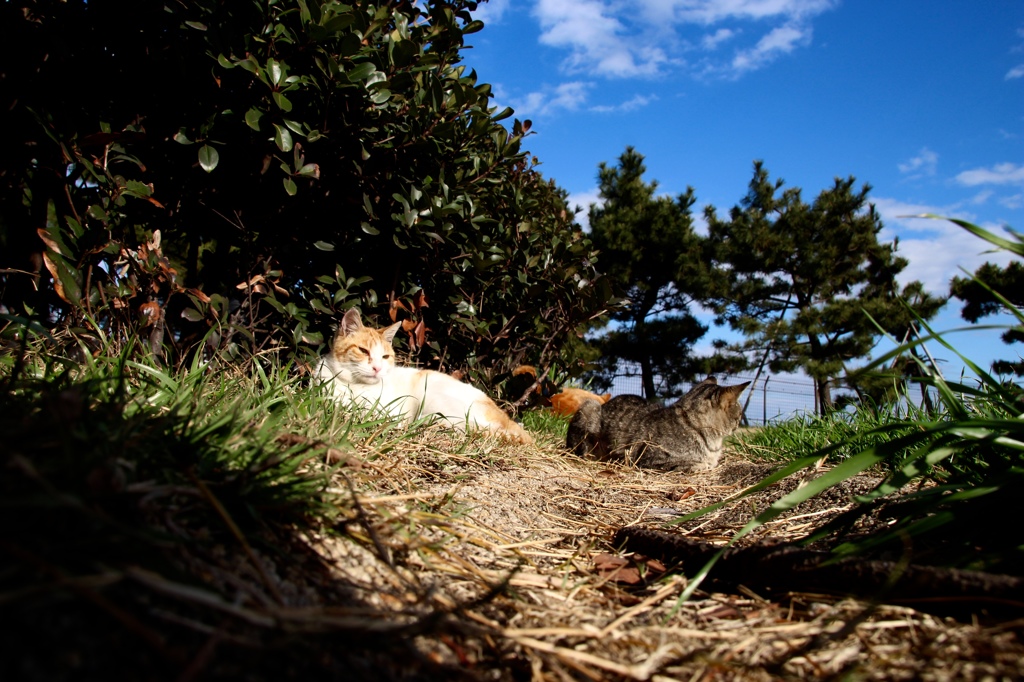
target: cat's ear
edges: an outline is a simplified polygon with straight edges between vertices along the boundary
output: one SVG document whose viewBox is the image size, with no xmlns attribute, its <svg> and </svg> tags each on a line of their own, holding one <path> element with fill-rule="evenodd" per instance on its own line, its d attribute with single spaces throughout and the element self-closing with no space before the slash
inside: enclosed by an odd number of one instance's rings
<svg viewBox="0 0 1024 682">
<path fill-rule="evenodd" d="M 361 315 L 358 308 L 351 308 L 346 312 L 341 321 L 338 332 L 340 336 L 347 336 L 364 328 L 361 319 Z"/>
<path fill-rule="evenodd" d="M 717 379 L 714 375 L 710 375 L 704 379 L 701 383 L 704 384 L 715 385 L 719 384 Z"/>
<path fill-rule="evenodd" d="M 402 326 L 404 322 L 400 321 L 382 330 L 382 335 L 385 341 L 390 344 L 393 340 L 398 331 Z"/>
<path fill-rule="evenodd" d="M 723 387 L 724 395 L 733 402 L 736 402 L 742 392 L 751 383 L 749 381 L 738 385 Z"/>
</svg>

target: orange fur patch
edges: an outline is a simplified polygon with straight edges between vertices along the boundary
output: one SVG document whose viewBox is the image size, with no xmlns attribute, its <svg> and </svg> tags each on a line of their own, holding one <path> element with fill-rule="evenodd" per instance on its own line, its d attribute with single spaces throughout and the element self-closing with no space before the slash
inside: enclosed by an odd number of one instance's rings
<svg viewBox="0 0 1024 682">
<path fill-rule="evenodd" d="M 563 388 L 560 392 L 555 394 L 550 397 L 551 405 L 552 410 L 557 414 L 565 416 L 573 416 L 585 400 L 594 400 L 601 404 L 606 403 L 612 395 L 608 394 L 599 395 L 583 389 L 575 388 Z"/>
</svg>

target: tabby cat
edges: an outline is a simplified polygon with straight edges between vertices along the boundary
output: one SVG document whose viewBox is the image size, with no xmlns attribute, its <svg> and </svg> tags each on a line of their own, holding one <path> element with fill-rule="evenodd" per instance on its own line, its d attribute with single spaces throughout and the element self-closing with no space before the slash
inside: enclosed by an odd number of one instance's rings
<svg viewBox="0 0 1024 682">
<path fill-rule="evenodd" d="M 315 369 L 315 376 L 322 382 L 329 383 L 333 397 L 342 404 L 380 410 L 407 423 L 423 417 L 431 416 L 461 430 L 483 430 L 513 442 L 532 443 L 532 437 L 512 420 L 482 391 L 441 372 L 410 367 L 396 366 L 392 340 L 401 326 L 400 322 L 381 330 L 363 326 L 358 309 L 349 309 L 342 319 L 330 352 L 321 358 Z"/>
<path fill-rule="evenodd" d="M 667 407 L 660 407 L 633 395 L 616 396 L 603 405 L 591 400 L 584 402 L 572 420 L 567 433 L 566 447 L 581 456 L 591 454 L 599 458 L 622 458 L 641 467 L 688 472 L 706 470 L 716 467 L 721 456 L 724 438 L 733 432 L 739 424 L 742 414 L 739 396 L 750 382 L 732 386 L 719 386 L 715 377 L 709 377 L 696 385 L 676 403 Z"/>
</svg>

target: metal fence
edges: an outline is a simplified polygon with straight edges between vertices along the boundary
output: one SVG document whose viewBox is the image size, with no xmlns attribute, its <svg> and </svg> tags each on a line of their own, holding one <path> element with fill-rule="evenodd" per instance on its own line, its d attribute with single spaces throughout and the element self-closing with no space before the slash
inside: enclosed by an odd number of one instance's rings
<svg viewBox="0 0 1024 682">
<path fill-rule="evenodd" d="M 760 425 L 784 420 L 802 413 L 814 414 L 815 404 L 815 388 L 812 379 L 799 375 L 771 375 L 763 373 L 755 379 L 754 375 L 742 375 L 718 377 L 720 385 L 732 385 L 749 381 L 753 382 L 744 392 L 741 398 L 746 406 L 745 415 L 748 425 Z M 628 394 L 643 395 L 642 384 L 639 376 L 617 377 L 611 391 L 613 395 Z M 690 385 L 684 385 L 683 390 L 689 390 Z"/>
</svg>

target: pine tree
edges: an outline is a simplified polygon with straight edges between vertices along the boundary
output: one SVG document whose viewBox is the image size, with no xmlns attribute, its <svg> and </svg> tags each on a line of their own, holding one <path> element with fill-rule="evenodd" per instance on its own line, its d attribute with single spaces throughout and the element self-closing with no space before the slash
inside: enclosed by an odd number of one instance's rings
<svg viewBox="0 0 1024 682">
<path fill-rule="evenodd" d="M 964 319 L 972 323 L 977 322 L 980 318 L 1006 311 L 1004 304 L 991 292 L 997 293 L 1018 309 L 1024 309 L 1024 264 L 1020 261 L 1012 261 L 1004 269 L 992 263 L 986 263 L 977 269 L 972 278 L 954 278 L 951 283 L 951 294 L 965 303 L 961 313 Z M 992 371 L 1024 377 L 1024 361 L 1019 355 L 1016 361 L 998 360 L 993 363 Z M 1002 336 L 1003 341 L 1008 344 L 1024 342 L 1024 329 L 1018 326 L 1006 331 Z"/>
<path fill-rule="evenodd" d="M 701 360 L 692 356 L 691 347 L 709 329 L 691 314 L 690 306 L 706 288 L 707 272 L 703 241 L 694 231 L 691 209 L 696 199 L 692 188 L 675 198 L 657 195 L 657 182 L 644 183 L 644 157 L 628 146 L 616 166 L 599 165 L 599 188 L 603 204 L 592 205 L 589 214 L 592 241 L 600 253 L 600 265 L 620 296 L 628 301 L 613 319 L 622 324 L 606 334 L 599 342 L 602 360 L 598 379 L 608 386 L 623 362 L 640 366 L 644 393 L 648 397 L 671 394 L 676 385 L 693 377 L 701 367 Z"/>
<path fill-rule="evenodd" d="M 748 337 L 731 350 L 765 361 L 773 371 L 804 370 L 815 382 L 818 412 L 825 412 L 832 408 L 831 388 L 851 361 L 868 356 L 880 334 L 872 319 L 893 335 L 901 338 L 914 322 L 914 314 L 928 320 L 945 301 L 927 294 L 918 281 L 900 291 L 895 276 L 907 266 L 907 260 L 896 255 L 897 244 L 878 241 L 883 224 L 868 199 L 869 185 L 854 190 L 855 178 L 836 179 L 833 187 L 821 192 L 811 205 L 802 201 L 800 188 L 783 189 L 783 180 L 772 181 L 762 163 L 756 161 L 747 196 L 730 211 L 729 220 L 720 220 L 711 206 L 706 211 L 710 239 L 721 279 L 714 306 L 722 322 Z"/>
</svg>

